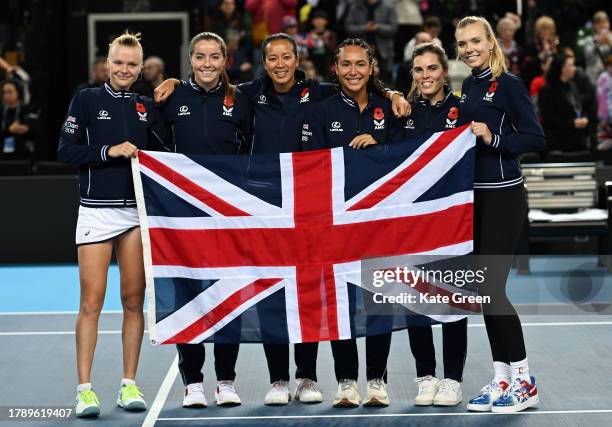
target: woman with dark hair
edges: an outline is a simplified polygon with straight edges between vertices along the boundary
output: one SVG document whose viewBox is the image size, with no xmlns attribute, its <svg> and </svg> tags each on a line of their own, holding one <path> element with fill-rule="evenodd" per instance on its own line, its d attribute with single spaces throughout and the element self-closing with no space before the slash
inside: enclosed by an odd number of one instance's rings
<svg viewBox="0 0 612 427">
<path fill-rule="evenodd" d="M 576 73 L 576 68 L 574 64 L 574 58 L 563 54 L 557 54 L 553 60 L 546 76 L 546 84 L 539 93 L 538 104 L 547 141 L 547 151 L 577 152 L 587 150 L 587 143 L 589 119 L 585 116 L 580 93 L 572 81 Z"/>
<path fill-rule="evenodd" d="M 38 116 L 23 101 L 23 89 L 20 83 L 16 80 L 9 79 L 0 83 L 1 104 L 0 117 L 0 159 L 30 159 L 35 148 L 34 143 L 37 134 Z"/>
<path fill-rule="evenodd" d="M 170 139 L 174 144 L 171 150 L 179 153 L 194 154 L 239 154 L 248 152 L 251 139 L 253 113 L 247 96 L 230 83 L 226 70 L 228 51 L 225 43 L 221 37 L 213 33 L 205 32 L 195 35 L 190 43 L 189 55 L 192 71 L 189 80 L 180 84 L 165 103 L 161 104 L 160 110 L 168 129 L 173 130 Z M 207 403 L 204 392 L 202 369 L 205 359 L 205 349 L 203 344 L 183 344 L 176 345 L 179 356 L 179 368 L 185 387 L 182 407 L 206 407 Z M 235 389 L 235 366 L 240 344 L 214 343 L 214 349 L 217 384 L 214 393 L 216 404 L 220 406 L 240 405 L 241 401 Z M 177 298 L 183 292 L 194 291 L 176 288 Z"/>
<path fill-rule="evenodd" d="M 373 74 L 376 61 L 373 49 L 368 43 L 361 39 L 347 39 L 338 46 L 335 55 L 336 74 L 342 91 L 313 107 L 308 115 L 302 135 L 303 149 L 308 150 L 349 146 L 355 149 L 362 149 L 372 145 L 389 142 L 394 136 L 396 122 L 391 110 L 391 102 L 384 97 L 384 84 Z M 360 403 L 357 381 L 358 375 L 358 359 L 356 339 L 331 341 L 335 372 L 338 388 L 332 405 L 336 407 L 357 407 Z M 391 341 L 391 333 L 366 336 L 367 390 L 364 406 L 389 406 L 389 399 L 386 387 L 387 376 L 386 367 Z"/>
</svg>

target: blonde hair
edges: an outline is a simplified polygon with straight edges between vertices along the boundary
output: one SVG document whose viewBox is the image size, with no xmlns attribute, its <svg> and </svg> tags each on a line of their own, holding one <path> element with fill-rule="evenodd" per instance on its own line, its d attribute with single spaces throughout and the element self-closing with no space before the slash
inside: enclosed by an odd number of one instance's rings
<svg viewBox="0 0 612 427">
<path fill-rule="evenodd" d="M 511 18 L 507 17 L 502 17 L 498 22 L 496 26 L 496 29 L 498 33 L 499 34 L 504 26 L 507 25 L 511 26 L 515 32 L 518 28 L 518 27 L 515 21 Z"/>
<path fill-rule="evenodd" d="M 416 46 L 411 57 L 412 65 L 413 70 L 414 68 L 414 59 L 427 53 L 432 53 L 437 55 L 439 61 L 442 66 L 443 70 L 447 73 L 449 68 L 448 62 L 448 58 L 443 48 L 433 43 L 424 43 Z M 416 100 L 418 93 L 418 87 L 415 80 L 413 79 L 410 90 L 407 97 L 410 102 L 412 102 Z M 448 73 L 445 79 L 445 84 L 448 84 Z"/>
<path fill-rule="evenodd" d="M 550 28 L 552 31 L 554 37 L 556 37 L 556 26 L 555 22 L 551 17 L 547 16 L 540 16 L 536 21 L 534 27 L 534 32 L 537 38 L 539 34 L 544 28 Z"/>
<path fill-rule="evenodd" d="M 493 45 L 490 56 L 489 62 L 489 66 L 492 72 L 491 81 L 495 80 L 501 76 L 507 70 L 505 57 L 493 30 L 489 22 L 485 18 L 476 16 L 468 16 L 461 19 L 457 25 L 456 30 L 457 31 L 473 24 L 481 24 L 483 27 L 487 38 Z"/>
<path fill-rule="evenodd" d="M 143 61 L 144 55 L 142 46 L 140 42 L 141 33 L 132 34 L 126 30 L 124 33 L 114 39 L 109 45 L 109 55 L 111 50 L 115 46 L 121 46 L 139 48 L 141 55 L 141 64 Z"/>
</svg>

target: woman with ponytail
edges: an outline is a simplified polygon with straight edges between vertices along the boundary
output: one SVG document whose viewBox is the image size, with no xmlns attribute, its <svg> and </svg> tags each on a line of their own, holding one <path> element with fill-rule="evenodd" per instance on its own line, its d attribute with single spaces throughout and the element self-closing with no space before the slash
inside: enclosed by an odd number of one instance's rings
<svg viewBox="0 0 612 427">
<path fill-rule="evenodd" d="M 229 82 L 225 69 L 227 57 L 227 49 L 224 41 L 217 34 L 204 32 L 197 35 L 191 40 L 189 53 L 192 73 L 188 81 L 183 81 L 160 109 L 168 128 L 172 130 L 173 135 L 168 139 L 175 143 L 169 150 L 189 154 L 235 154 L 249 152 L 252 124 L 252 109 L 245 95 Z M 204 393 L 202 369 L 205 358 L 204 344 L 176 344 L 179 355 L 179 368 L 185 387 L 183 407 L 206 407 L 207 403 Z M 235 368 L 239 348 L 238 344 L 214 343 L 214 348 L 217 385 L 214 394 L 217 405 L 224 406 L 240 405 L 241 401 L 234 386 Z M 199 289 L 183 289 L 182 292 L 193 292 Z M 175 289 L 178 294 L 182 289 Z"/>
<path fill-rule="evenodd" d="M 429 319 L 425 318 L 422 325 L 414 324 L 408 327 L 410 347 L 416 363 L 418 391 L 414 405 L 423 406 L 433 405 L 440 406 L 455 406 L 463 400 L 461 385 L 467 349 L 467 316 L 457 321 L 442 323 L 442 329 L 444 376 L 442 380 L 436 379 L 436 357 L 431 324 Z M 412 113 L 403 125 L 403 137 L 408 138 L 418 134 L 425 136 L 422 141 L 433 133 L 455 128 L 462 113 L 459 102 L 460 98 L 454 95 L 448 85 L 448 60 L 444 49 L 433 43 L 425 43 L 417 46 L 411 56 L 413 82 L 408 97 L 412 105 Z"/>
<path fill-rule="evenodd" d="M 488 21 L 482 17 L 467 16 L 458 23 L 455 35 L 460 59 L 472 69 L 472 74 L 463 83 L 460 106 L 462 122 L 471 122 L 471 129 L 477 137 L 474 191 L 474 252 L 481 261 L 487 256 L 486 279 L 479 287 L 480 295 L 489 296 L 491 302 L 481 306 L 492 352 L 495 375 L 491 382 L 482 389 L 479 396 L 469 401 L 468 410 L 500 412 L 504 413 L 521 411 L 538 403 L 539 398 L 534 377 L 530 375 L 520 319 L 506 295 L 506 283 L 511 264 L 526 215 L 526 196 L 518 156 L 526 152 L 544 149 L 545 138 L 527 90 L 521 79 L 507 72 L 503 53 Z"/>
<path fill-rule="evenodd" d="M 337 94 L 323 101 L 310 110 L 303 128 L 302 143 L 304 150 L 349 146 L 355 149 L 362 149 L 368 146 L 391 141 L 397 122 L 391 110 L 391 102 L 384 97 L 384 84 L 373 74 L 375 63 L 374 49 L 362 39 L 347 39 L 338 46 L 335 56 L 336 72 L 341 91 Z M 357 407 L 360 403 L 357 381 L 358 375 L 358 359 L 356 339 L 331 341 L 335 372 L 338 388 L 332 405 L 336 407 Z M 363 406 L 389 406 L 389 399 L 386 387 L 387 375 L 386 369 L 391 340 L 391 333 L 366 336 L 367 391 Z"/>
</svg>

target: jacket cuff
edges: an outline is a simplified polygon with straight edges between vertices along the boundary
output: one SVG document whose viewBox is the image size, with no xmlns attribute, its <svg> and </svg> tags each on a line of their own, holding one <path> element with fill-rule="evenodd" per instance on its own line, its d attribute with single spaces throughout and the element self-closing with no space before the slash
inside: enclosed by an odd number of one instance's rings
<svg viewBox="0 0 612 427">
<path fill-rule="evenodd" d="M 492 140 L 490 145 L 492 149 L 493 148 L 498 149 L 500 144 L 501 138 L 501 136 L 496 134 L 492 134 Z"/>
<path fill-rule="evenodd" d="M 105 145 L 100 148 L 101 159 L 104 163 L 105 162 L 109 161 L 110 159 L 108 155 L 108 152 L 110 148 L 110 145 Z"/>
</svg>

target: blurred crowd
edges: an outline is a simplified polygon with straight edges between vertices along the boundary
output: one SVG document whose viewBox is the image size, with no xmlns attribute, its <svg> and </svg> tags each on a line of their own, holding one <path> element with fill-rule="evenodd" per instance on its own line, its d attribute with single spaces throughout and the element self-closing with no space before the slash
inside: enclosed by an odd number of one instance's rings
<svg viewBox="0 0 612 427">
<path fill-rule="evenodd" d="M 533 0 L 522 1 L 518 11 L 516 1 L 486 2 L 475 0 L 208 0 L 201 28 L 192 29 L 192 33 L 211 31 L 223 37 L 228 47 L 228 74 L 233 82 L 249 81 L 262 73 L 260 42 L 271 33 L 284 32 L 292 36 L 298 45 L 300 66 L 308 78 L 330 81 L 334 80 L 334 52 L 339 41 L 349 37 L 363 38 L 376 47 L 377 72 L 387 86 L 406 92 L 410 86 L 411 53 L 419 43 L 432 42 L 444 47 L 450 58 L 455 58 L 454 26 L 460 17 L 471 14 L 484 15 L 494 24 L 510 71 L 521 77 L 529 90 L 540 115 L 547 137 L 547 150 L 537 160 L 562 161 L 612 160 L 612 36 L 608 14 L 602 10 L 586 10 L 576 6 L 575 13 L 568 13 L 568 7 L 585 2 Z M 25 70 L 0 58 L 0 76 L 2 93 L 1 128 L 2 147 L 0 159 L 24 158 L 35 160 L 36 146 L 50 136 L 39 134 L 39 110 L 29 104 L 29 77 Z M 145 59 L 143 75 L 134 90 L 152 97 L 153 89 L 167 77 L 179 77 L 165 75 L 163 58 L 152 56 Z M 101 85 L 108 77 L 104 58 L 97 58 L 91 65 L 90 78 L 76 89 Z"/>
</svg>

